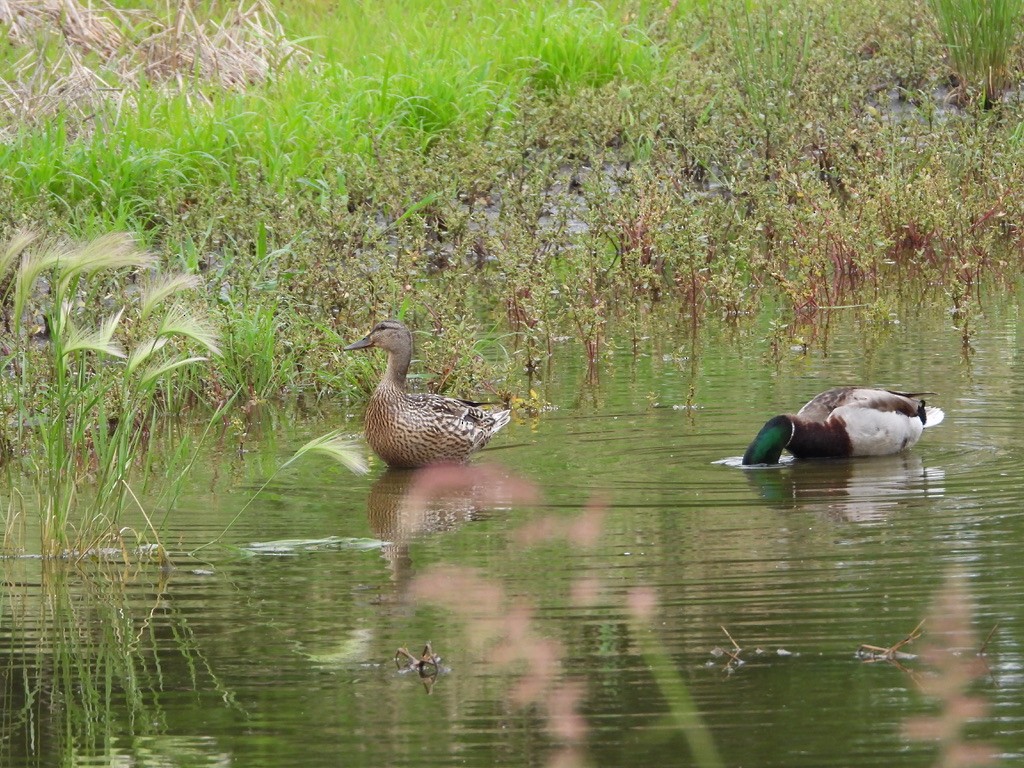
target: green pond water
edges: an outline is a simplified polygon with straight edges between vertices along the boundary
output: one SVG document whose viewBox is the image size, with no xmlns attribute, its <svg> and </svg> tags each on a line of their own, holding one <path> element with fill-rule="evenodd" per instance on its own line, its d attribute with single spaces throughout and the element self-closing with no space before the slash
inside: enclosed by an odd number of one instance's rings
<svg viewBox="0 0 1024 768">
<path fill-rule="evenodd" d="M 842 311 L 819 315 L 801 331 L 810 352 L 783 346 L 777 362 L 769 353 L 766 324 L 743 331 L 712 323 L 694 335 L 684 321 L 638 343 L 612 342 L 593 380 L 576 343 L 559 343 L 551 374 L 533 385 L 552 410 L 515 419 L 474 462 L 485 470 L 476 487 L 413 506 L 407 496 L 416 478 L 374 468 L 361 478 L 321 458 L 306 458 L 279 475 L 232 524 L 218 546 L 186 554 L 220 535 L 263 482 L 305 441 L 340 424 L 359 431 L 359 408 L 265 413 L 251 428 L 240 456 L 232 439 L 209 441 L 172 513 L 155 512 L 174 570 L 147 562 L 45 562 L 29 556 L 2 560 L 0 766 L 428 766 L 623 765 L 698 765 L 680 717 L 690 699 L 725 766 L 927 766 L 937 760 L 934 746 L 904 736 L 906 719 L 942 711 L 928 692 L 929 668 L 921 657 L 869 663 L 856 656 L 860 645 L 892 646 L 930 617 L 906 652 L 969 643 L 954 659 L 971 660 L 991 631 L 972 691 L 988 705 L 964 730 L 970 741 L 991 744 L 1004 765 L 1024 760 L 1023 499 L 1019 418 L 1024 402 L 1019 302 L 1009 296 L 980 319 L 969 355 L 945 311 L 921 309 L 884 328 L 864 329 Z M 796 409 L 817 392 L 841 382 L 933 391 L 947 418 L 906 455 L 880 459 L 796 463 L 754 471 L 735 466 L 744 448 L 768 416 Z M 950 632 L 945 609 L 934 608 L 953 569 L 965 576 L 970 638 Z M 436 680 L 395 669 L 396 648 L 419 653 L 427 640 L 443 660 Z M 629 603 L 641 588 L 657 598 L 650 622 L 635 622 Z M 540 495 L 529 503 L 508 499 L 509 477 L 529 481 Z M 719 650 L 733 648 L 729 635 L 742 649 L 738 666 Z"/>
</svg>

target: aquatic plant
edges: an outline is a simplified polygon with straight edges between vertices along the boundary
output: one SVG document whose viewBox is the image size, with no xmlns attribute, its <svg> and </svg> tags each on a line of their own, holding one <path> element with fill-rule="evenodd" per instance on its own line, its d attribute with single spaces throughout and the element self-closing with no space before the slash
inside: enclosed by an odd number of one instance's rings
<svg viewBox="0 0 1024 768">
<path fill-rule="evenodd" d="M 183 293 L 197 288 L 198 280 L 190 275 L 163 275 L 154 270 L 155 259 L 125 234 L 106 234 L 82 245 L 45 241 L 34 233 L 19 233 L 0 250 L 0 282 L 4 287 L 2 308 L 13 335 L 4 363 L 10 375 L 1 380 L 15 415 L 7 436 L 21 460 L 31 466 L 44 555 L 67 555 L 74 538 L 79 552 L 115 531 L 128 494 L 131 472 L 158 412 L 179 410 L 187 394 L 176 387 L 176 372 L 207 359 L 193 350 L 218 355 L 217 334 L 207 321 L 181 301 Z"/>
<path fill-rule="evenodd" d="M 951 68 L 959 78 L 959 88 L 964 99 L 970 99 L 975 93 L 985 107 L 992 106 L 1012 84 L 1013 53 L 1019 32 L 1024 6 L 1023 0 L 929 0 L 928 4 L 932 11 L 948 52 Z"/>
<path fill-rule="evenodd" d="M 231 707 L 232 693 L 205 660 L 188 617 L 167 602 L 168 571 L 155 564 L 144 566 L 103 560 L 82 565 L 52 559 L 6 559 L 2 566 L 4 585 L 0 600 L 5 640 L 0 666 L 4 706 L 0 711 L 0 762 L 6 765 L 27 765 L 49 760 L 71 765 L 90 756 L 107 754 L 128 717 L 137 734 L 150 734 L 165 727 L 168 653 L 181 656 L 186 673 L 175 683 L 199 692 L 207 685 L 219 691 Z"/>
</svg>

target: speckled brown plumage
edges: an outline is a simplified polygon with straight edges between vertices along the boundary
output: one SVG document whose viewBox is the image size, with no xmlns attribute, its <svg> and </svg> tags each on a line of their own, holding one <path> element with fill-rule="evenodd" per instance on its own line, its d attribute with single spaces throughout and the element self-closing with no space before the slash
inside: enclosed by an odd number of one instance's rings
<svg viewBox="0 0 1024 768">
<path fill-rule="evenodd" d="M 434 394 L 410 394 L 406 392 L 406 379 L 412 356 L 412 335 L 404 325 L 396 320 L 386 320 L 375 326 L 365 338 L 348 346 L 346 350 L 373 348 L 384 349 L 388 354 L 388 365 L 383 377 L 371 396 L 366 410 L 364 431 L 367 441 L 380 458 L 392 467 L 411 468 L 442 462 L 465 462 L 472 453 L 486 445 L 492 436 L 509 422 L 510 411 L 487 412 L 471 402 Z"/>
</svg>

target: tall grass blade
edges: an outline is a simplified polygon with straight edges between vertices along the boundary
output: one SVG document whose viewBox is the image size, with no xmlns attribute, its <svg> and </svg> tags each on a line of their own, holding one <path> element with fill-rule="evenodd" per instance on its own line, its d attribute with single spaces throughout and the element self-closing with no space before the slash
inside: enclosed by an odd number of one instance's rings
<svg viewBox="0 0 1024 768">
<path fill-rule="evenodd" d="M 1019 34 L 1021 17 L 1024 12 L 1024 0 L 929 0 L 929 5 L 936 17 L 936 21 L 949 53 L 952 67 L 961 81 L 961 88 L 967 91 L 976 89 L 980 91 L 983 105 L 988 106 L 1002 95 L 1010 85 L 1013 47 Z"/>
</svg>

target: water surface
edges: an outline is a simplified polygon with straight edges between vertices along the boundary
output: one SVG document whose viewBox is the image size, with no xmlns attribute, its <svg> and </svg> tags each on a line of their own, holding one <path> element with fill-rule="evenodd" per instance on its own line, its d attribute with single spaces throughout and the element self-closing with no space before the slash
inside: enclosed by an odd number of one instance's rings
<svg viewBox="0 0 1024 768">
<path fill-rule="evenodd" d="M 694 702 L 724 764 L 732 766 L 925 766 L 936 759 L 933 747 L 904 737 L 903 722 L 940 707 L 921 687 L 928 669 L 922 659 L 867 663 L 855 655 L 861 643 L 890 647 L 928 617 L 951 569 L 967 576 L 973 655 L 989 633 L 983 672 L 971 687 L 989 708 L 965 733 L 992 745 L 1009 765 L 1024 754 L 1020 543 L 1024 538 L 1018 418 L 1024 395 L 1016 301 L 986 315 L 968 353 L 944 312 L 926 313 L 885 329 L 865 328 L 840 311 L 818 319 L 809 351 L 785 347 L 773 357 L 763 328 L 668 329 L 656 338 L 612 345 L 594 381 L 573 342 L 560 344 L 551 374 L 533 384 L 552 409 L 538 415 L 521 414 L 475 462 L 489 470 L 484 486 L 409 510 L 410 475 L 374 469 L 360 478 L 322 459 L 306 459 L 281 474 L 233 521 L 257 489 L 305 440 L 341 423 L 358 431 L 358 409 L 264 414 L 239 453 L 232 438 L 209 444 L 172 512 L 157 517 L 175 569 L 154 563 L 3 561 L 5 592 L 0 623 L 4 693 L 0 761 L 4 765 L 270 766 L 546 765 L 573 739 L 583 765 L 694 764 L 686 734 L 667 714 L 685 708 L 678 691 L 660 686 L 651 665 L 666 659 Z M 763 421 L 843 382 L 934 390 L 947 419 L 904 456 L 850 461 L 792 462 L 772 469 L 743 470 L 734 463 Z M 418 654 L 428 640 L 444 659 L 436 680 L 398 671 L 392 657 L 400 646 Z M 577 691 L 584 730 L 567 737 L 552 717 L 565 690 Z M 658 602 L 650 624 L 633 622 L 627 601 L 636 588 L 653 588 Z M 907 652 L 956 640 L 933 614 Z M 540 650 L 552 651 L 554 664 L 526 690 L 523 675 Z M 513 477 L 534 485 L 540 497 L 526 504 Z M 739 666 L 717 651 L 734 647 L 742 647 Z M 221 534 L 220 544 L 188 554 Z"/>
</svg>

